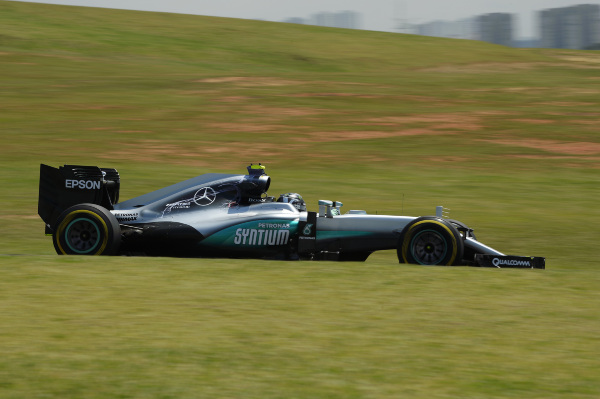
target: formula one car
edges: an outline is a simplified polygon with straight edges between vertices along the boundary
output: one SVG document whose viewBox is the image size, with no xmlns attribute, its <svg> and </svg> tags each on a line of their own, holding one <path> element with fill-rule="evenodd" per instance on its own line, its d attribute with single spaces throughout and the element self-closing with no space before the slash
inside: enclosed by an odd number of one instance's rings
<svg viewBox="0 0 600 399">
<path fill-rule="evenodd" d="M 428 265 L 462 265 L 496 267 L 545 268 L 545 259 L 540 257 L 508 256 L 477 241 L 472 229 L 460 222 L 443 218 L 439 207 L 435 216 L 420 217 L 371 215 L 355 209 L 342 215 L 342 202 L 319 200 L 317 213 L 308 211 L 302 197 L 296 193 L 287 193 L 276 198 L 267 195 L 271 180 L 262 165 L 249 165 L 247 174 L 239 175 L 208 173 L 123 202 L 119 202 L 120 176 L 116 169 L 69 165 L 56 168 L 41 164 L 38 212 L 45 223 L 47 235 L 51 235 L 57 253 L 68 255 L 121 255 L 199 257 L 219 257 L 365 261 L 373 251 L 396 249 L 400 263 Z"/>
</svg>

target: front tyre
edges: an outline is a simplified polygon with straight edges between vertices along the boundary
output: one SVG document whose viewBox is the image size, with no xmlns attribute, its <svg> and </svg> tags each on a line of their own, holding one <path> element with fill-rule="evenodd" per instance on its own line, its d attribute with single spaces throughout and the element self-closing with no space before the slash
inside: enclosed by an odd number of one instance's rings
<svg viewBox="0 0 600 399">
<path fill-rule="evenodd" d="M 78 204 L 67 209 L 59 216 L 53 235 L 53 242 L 56 252 L 61 255 L 115 255 L 118 251 L 120 244 L 120 226 L 115 216 L 106 209 L 98 205 L 92 204 Z"/>
<path fill-rule="evenodd" d="M 397 249 L 399 261 L 403 263 L 426 265 L 455 265 L 461 262 L 464 252 L 464 244 L 459 232 L 454 226 L 442 219 L 434 217 L 421 217 L 410 223 L 404 230 Z"/>
</svg>

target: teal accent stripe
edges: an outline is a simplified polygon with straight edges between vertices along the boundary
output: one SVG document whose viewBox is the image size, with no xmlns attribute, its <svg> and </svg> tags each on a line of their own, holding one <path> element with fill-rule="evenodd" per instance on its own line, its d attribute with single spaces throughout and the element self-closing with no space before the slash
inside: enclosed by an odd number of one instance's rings
<svg viewBox="0 0 600 399">
<path fill-rule="evenodd" d="M 374 233 L 365 231 L 317 231 L 316 238 L 319 239 L 329 239 L 342 238 L 361 237 L 361 236 L 365 237 L 374 235 Z"/>
</svg>

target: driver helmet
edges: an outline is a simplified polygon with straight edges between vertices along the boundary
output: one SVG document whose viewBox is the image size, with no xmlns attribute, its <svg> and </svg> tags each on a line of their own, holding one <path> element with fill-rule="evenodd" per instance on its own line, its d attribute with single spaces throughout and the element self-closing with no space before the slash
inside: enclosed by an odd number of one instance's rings
<svg viewBox="0 0 600 399">
<path fill-rule="evenodd" d="M 297 210 L 302 212 L 307 210 L 306 205 L 303 199 L 300 194 L 296 193 L 287 193 L 285 194 L 281 194 L 277 201 L 278 202 L 289 203 L 294 206 Z"/>
</svg>

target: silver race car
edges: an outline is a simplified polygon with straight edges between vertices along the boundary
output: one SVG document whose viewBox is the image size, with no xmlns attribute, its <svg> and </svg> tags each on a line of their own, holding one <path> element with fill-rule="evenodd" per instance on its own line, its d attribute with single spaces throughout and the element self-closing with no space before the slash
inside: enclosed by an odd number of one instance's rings
<svg viewBox="0 0 600 399">
<path fill-rule="evenodd" d="M 249 165 L 247 174 L 239 175 L 208 173 L 119 203 L 120 177 L 116 169 L 69 165 L 56 168 L 41 164 L 38 211 L 46 226 L 46 233 L 52 236 L 57 254 L 80 255 L 120 255 L 198 257 L 218 257 L 355 261 L 365 261 L 373 251 L 396 249 L 400 263 L 428 265 L 461 265 L 495 267 L 545 268 L 545 258 L 538 257 L 508 256 L 478 241 L 471 228 L 458 221 L 443 218 L 441 207 L 436 208 L 436 215 L 423 217 L 372 215 L 360 210 L 341 211 L 342 203 L 337 201 L 319 200 L 317 212 L 308 211 L 301 195 L 294 193 L 283 194 L 276 198 L 267 195 L 271 180 L 262 165 Z"/>
</svg>

